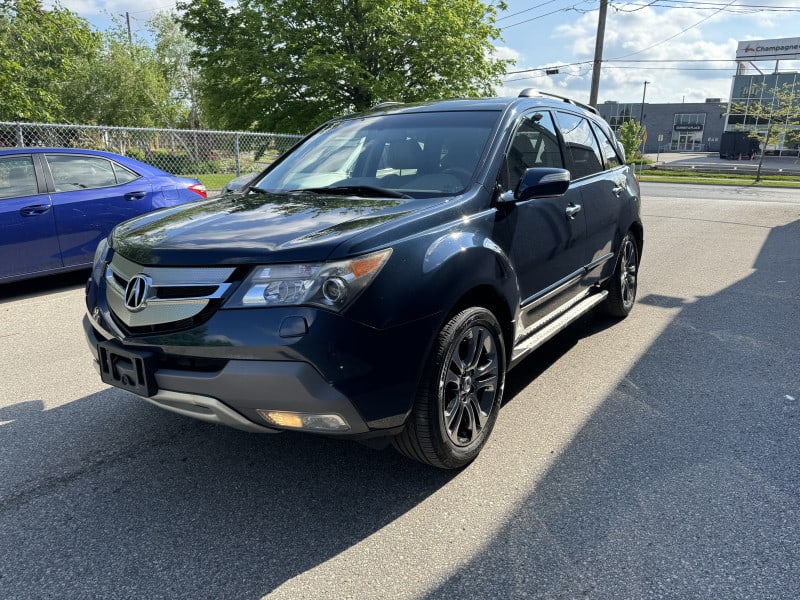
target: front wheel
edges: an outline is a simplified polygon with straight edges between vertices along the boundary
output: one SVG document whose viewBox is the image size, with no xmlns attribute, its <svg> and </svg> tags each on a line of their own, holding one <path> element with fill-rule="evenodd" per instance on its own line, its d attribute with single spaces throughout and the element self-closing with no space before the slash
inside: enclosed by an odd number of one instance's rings
<svg viewBox="0 0 800 600">
<path fill-rule="evenodd" d="M 472 461 L 484 446 L 494 425 L 500 406 L 505 378 L 506 363 L 505 348 L 501 329 L 493 314 L 482 307 L 473 307 L 456 314 L 440 331 L 421 382 L 415 403 L 403 432 L 394 439 L 394 446 L 406 456 L 440 468 L 460 468 Z"/>
<path fill-rule="evenodd" d="M 608 290 L 609 294 L 602 306 L 607 314 L 617 317 L 626 317 L 632 309 L 635 301 L 638 283 L 639 253 L 637 242 L 633 235 L 629 231 L 623 238 L 620 249 L 620 254 L 615 271 L 608 283 Z"/>
</svg>

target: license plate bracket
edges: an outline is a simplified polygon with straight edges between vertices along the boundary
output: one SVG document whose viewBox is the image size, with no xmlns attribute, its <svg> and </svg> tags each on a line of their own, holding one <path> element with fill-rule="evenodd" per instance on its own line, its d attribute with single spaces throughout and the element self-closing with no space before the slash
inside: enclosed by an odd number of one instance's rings
<svg viewBox="0 0 800 600">
<path fill-rule="evenodd" d="M 98 343 L 98 356 L 102 381 L 108 384 L 134 393 L 141 396 L 150 397 L 156 394 L 158 390 L 154 374 L 156 367 L 156 354 L 150 351 L 142 350 L 129 350 L 114 342 L 106 341 Z"/>
</svg>

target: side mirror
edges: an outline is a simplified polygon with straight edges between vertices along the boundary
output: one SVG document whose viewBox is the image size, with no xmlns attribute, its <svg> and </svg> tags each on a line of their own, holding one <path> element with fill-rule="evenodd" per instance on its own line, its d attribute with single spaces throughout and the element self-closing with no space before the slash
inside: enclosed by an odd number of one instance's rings
<svg viewBox="0 0 800 600">
<path fill-rule="evenodd" d="M 534 167 L 526 170 L 512 195 L 507 193 L 502 195 L 500 199 L 502 202 L 517 201 L 523 201 L 533 198 L 555 197 L 563 195 L 569 187 L 571 176 L 569 171 L 565 169 L 544 167 Z"/>
</svg>

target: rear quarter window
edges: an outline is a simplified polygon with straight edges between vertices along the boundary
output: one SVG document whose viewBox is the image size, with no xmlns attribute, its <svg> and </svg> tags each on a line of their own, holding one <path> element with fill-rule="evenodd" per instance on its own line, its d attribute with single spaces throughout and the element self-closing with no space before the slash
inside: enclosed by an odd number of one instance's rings
<svg viewBox="0 0 800 600">
<path fill-rule="evenodd" d="M 592 122 L 592 128 L 593 128 L 599 141 L 601 151 L 606 169 L 613 169 L 625 163 L 617 150 L 617 145 L 610 138 L 606 129 Z"/>
</svg>

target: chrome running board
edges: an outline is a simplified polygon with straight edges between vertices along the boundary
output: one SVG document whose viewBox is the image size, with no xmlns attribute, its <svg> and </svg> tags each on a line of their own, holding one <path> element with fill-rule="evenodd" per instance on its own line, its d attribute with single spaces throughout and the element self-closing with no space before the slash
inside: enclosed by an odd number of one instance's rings
<svg viewBox="0 0 800 600">
<path fill-rule="evenodd" d="M 510 365 L 514 366 L 528 354 L 540 346 L 605 300 L 608 295 L 608 291 L 604 290 L 598 293 L 588 296 L 571 308 L 518 342 L 513 349 Z"/>
</svg>

